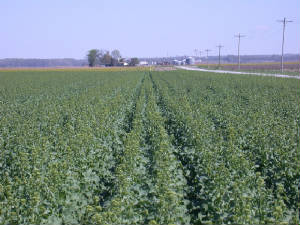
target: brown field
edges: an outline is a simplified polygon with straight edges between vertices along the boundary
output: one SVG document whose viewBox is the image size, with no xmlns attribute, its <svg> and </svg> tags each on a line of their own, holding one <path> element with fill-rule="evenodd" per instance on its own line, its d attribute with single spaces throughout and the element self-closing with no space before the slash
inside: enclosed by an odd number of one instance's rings
<svg viewBox="0 0 300 225">
<path fill-rule="evenodd" d="M 89 71 L 148 71 L 149 69 L 149 67 L 17 67 L 13 68 L 0 68 L 0 71 L 25 71 L 23 70 L 30 71 L 86 71 L 84 70 Z"/>
<path fill-rule="evenodd" d="M 240 65 L 241 69 L 239 70 L 248 71 L 253 71 L 272 72 L 280 72 L 281 64 L 276 62 L 277 63 L 252 63 L 242 64 Z M 287 72 L 291 72 L 296 73 L 294 72 L 299 72 L 299 62 L 285 62 L 284 65 L 284 71 Z M 220 69 L 231 70 L 238 70 L 238 65 L 236 64 L 221 64 L 221 65 Z M 209 64 L 209 68 L 214 69 L 218 68 L 218 64 Z M 207 68 L 207 64 L 203 64 L 205 63 L 201 64 L 196 65 L 202 68 Z"/>
<path fill-rule="evenodd" d="M 177 68 L 173 66 L 155 66 L 154 69 L 156 71 L 166 71 L 177 70 Z"/>
</svg>

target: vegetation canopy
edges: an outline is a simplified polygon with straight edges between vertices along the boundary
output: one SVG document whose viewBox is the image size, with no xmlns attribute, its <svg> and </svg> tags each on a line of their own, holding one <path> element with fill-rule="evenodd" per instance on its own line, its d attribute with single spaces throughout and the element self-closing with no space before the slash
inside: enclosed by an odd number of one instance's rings
<svg viewBox="0 0 300 225">
<path fill-rule="evenodd" d="M 299 224 L 300 126 L 299 80 L 241 75 L 222 75 L 191 71 L 150 71 L 137 68 L 123 69 L 105 69 L 9 70 L 0 70 L 0 224 L 6 225 L 11 224 L 153 224 Z M 99 52 L 95 49 L 90 56 L 96 56 Z"/>
</svg>

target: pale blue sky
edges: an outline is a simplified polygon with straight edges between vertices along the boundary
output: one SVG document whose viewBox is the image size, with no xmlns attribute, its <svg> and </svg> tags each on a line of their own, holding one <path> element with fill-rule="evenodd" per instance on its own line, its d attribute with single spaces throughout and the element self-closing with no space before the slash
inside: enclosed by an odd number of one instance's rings
<svg viewBox="0 0 300 225">
<path fill-rule="evenodd" d="M 137 0 L 116 0 L 112 1 L 92 0 L 0 0 L 0 58 L 62 58 L 66 57 L 77 58 L 84 58 L 88 50 L 92 48 L 101 48 L 111 50 L 118 47 L 123 56 L 134 57 L 132 56 L 145 57 L 192 54 L 195 48 L 202 50 L 207 48 L 212 49 L 211 55 L 217 55 L 216 45 L 221 44 L 225 46 L 222 51 L 223 54 L 236 54 L 237 48 L 237 40 L 233 36 L 239 32 L 248 36 L 241 40 L 241 54 L 281 54 L 282 24 L 275 21 L 287 17 L 295 22 L 287 24 L 285 53 L 299 53 L 300 47 L 300 0 L 294 0 L 153 0 L 149 1 Z"/>
</svg>

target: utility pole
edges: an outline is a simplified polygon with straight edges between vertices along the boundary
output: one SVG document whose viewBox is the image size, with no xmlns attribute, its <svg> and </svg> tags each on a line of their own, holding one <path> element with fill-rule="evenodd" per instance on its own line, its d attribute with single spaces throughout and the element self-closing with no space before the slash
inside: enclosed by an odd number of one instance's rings
<svg viewBox="0 0 300 225">
<path fill-rule="evenodd" d="M 240 33 L 237 35 L 234 36 L 238 38 L 238 70 L 240 70 L 240 41 L 241 37 L 245 37 L 245 35 L 241 35 Z"/>
<path fill-rule="evenodd" d="M 196 49 L 194 49 L 194 53 L 195 59 L 198 55 L 198 50 Z"/>
<path fill-rule="evenodd" d="M 198 50 L 199 56 L 201 58 L 202 51 L 200 50 Z"/>
<path fill-rule="evenodd" d="M 202 51 L 200 50 L 198 50 L 199 56 L 199 62 L 202 62 L 201 58 L 202 54 Z"/>
<path fill-rule="evenodd" d="M 205 49 L 205 50 L 207 53 L 207 68 L 209 68 L 208 59 L 208 52 L 212 50 L 209 49 Z"/>
<path fill-rule="evenodd" d="M 290 22 L 294 22 L 292 21 L 287 20 L 284 16 L 284 19 L 283 20 L 279 20 L 277 21 L 283 23 L 283 31 L 282 44 L 282 48 L 281 63 L 281 71 L 283 74 L 283 63 L 284 47 L 284 42 L 285 28 L 287 23 Z"/>
<path fill-rule="evenodd" d="M 225 47 L 221 45 L 217 45 L 219 46 L 215 46 L 219 48 L 219 61 L 218 68 L 220 68 L 220 60 L 221 62 L 220 58 L 221 54 L 220 53 L 222 47 Z"/>
</svg>

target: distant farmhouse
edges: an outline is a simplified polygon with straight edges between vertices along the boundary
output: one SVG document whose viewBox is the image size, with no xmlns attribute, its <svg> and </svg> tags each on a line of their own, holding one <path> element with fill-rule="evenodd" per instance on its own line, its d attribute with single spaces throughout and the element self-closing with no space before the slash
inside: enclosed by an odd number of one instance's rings
<svg viewBox="0 0 300 225">
<path fill-rule="evenodd" d="M 172 65 L 191 65 L 195 64 L 195 59 L 192 57 L 188 57 L 182 60 L 175 60 L 177 59 L 172 60 Z"/>
<path fill-rule="evenodd" d="M 149 65 L 147 61 L 140 61 L 139 64 L 139 66 L 148 66 Z"/>
</svg>

